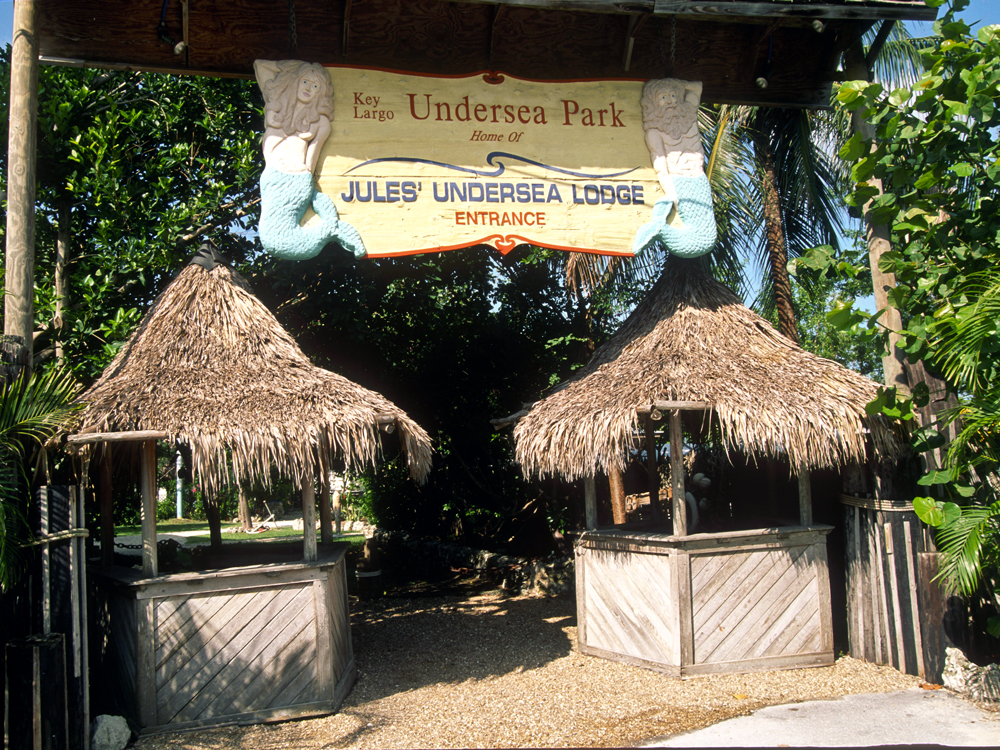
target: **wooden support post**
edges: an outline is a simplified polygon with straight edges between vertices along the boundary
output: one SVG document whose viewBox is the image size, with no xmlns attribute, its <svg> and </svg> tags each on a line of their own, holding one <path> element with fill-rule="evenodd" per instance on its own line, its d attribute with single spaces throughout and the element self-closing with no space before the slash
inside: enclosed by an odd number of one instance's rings
<svg viewBox="0 0 1000 750">
<path fill-rule="evenodd" d="M 51 589 L 51 545 L 45 541 L 40 548 L 41 588 L 42 633 L 48 635 L 52 632 L 51 625 L 51 608 L 52 604 Z M 42 487 L 38 497 L 39 517 L 39 528 L 40 534 L 44 539 L 50 532 L 50 506 L 49 487 Z"/>
<path fill-rule="evenodd" d="M 687 536 L 687 511 L 685 497 L 685 490 L 683 456 L 683 431 L 680 410 L 670 410 L 669 423 L 671 456 L 672 513 L 673 517 L 673 536 Z"/>
<path fill-rule="evenodd" d="M 103 444 L 98 487 L 98 496 L 100 512 L 101 536 L 101 565 L 110 567 L 114 562 L 114 520 L 112 486 L 111 445 Z"/>
<path fill-rule="evenodd" d="M 657 454 L 655 430 L 655 425 L 651 413 L 643 416 L 647 457 L 647 466 L 650 506 L 654 520 L 660 518 L 659 507 L 659 476 L 657 464 Z"/>
<path fill-rule="evenodd" d="M 83 732 L 84 750 L 90 750 L 90 722 L 91 714 L 90 705 L 88 613 L 87 600 L 87 573 L 86 538 L 78 537 L 75 541 L 79 563 L 75 584 L 80 608 L 75 615 L 75 622 L 79 628 L 80 658 L 80 672 L 79 677 L 82 681 L 83 716 L 80 720 L 79 726 L 87 729 Z M 74 513 L 73 526 L 81 529 L 86 527 L 86 480 L 79 487 Z"/>
<path fill-rule="evenodd" d="M 918 552 L 917 559 L 920 603 L 918 628 L 920 629 L 925 671 L 923 676 L 926 681 L 933 684 L 941 684 L 947 646 L 953 645 L 944 630 L 948 596 L 942 584 L 938 579 L 940 552 Z"/>
<path fill-rule="evenodd" d="M 34 239 L 36 176 L 36 139 L 38 72 L 37 3 L 32 0 L 19 0 L 14 5 L 9 116 L 6 246 L 5 269 L 4 334 L 21 336 L 27 351 L 27 368 L 31 371 L 33 358 L 33 312 L 35 256 Z"/>
<path fill-rule="evenodd" d="M 326 467 L 326 462 L 321 459 L 320 494 L 319 512 L 320 518 L 320 532 L 321 542 L 325 544 L 332 543 L 333 539 L 332 514 L 331 503 L 331 492 L 329 476 L 329 472 Z"/>
<path fill-rule="evenodd" d="M 156 442 L 152 440 L 142 441 L 140 448 L 141 452 L 141 509 L 143 574 L 147 577 L 156 577 L 158 572 L 156 517 L 156 504 L 157 500 L 156 483 Z"/>
<path fill-rule="evenodd" d="M 614 524 L 624 524 L 627 519 L 626 514 L 624 484 L 622 472 L 618 468 L 613 466 L 609 471 L 609 484 Z"/>
<path fill-rule="evenodd" d="M 584 477 L 585 505 L 585 522 L 587 530 L 592 530 L 597 528 L 597 514 L 596 491 L 595 478 L 591 476 Z"/>
<path fill-rule="evenodd" d="M 809 470 L 800 466 L 798 474 L 799 504 L 800 526 L 809 526 L 813 523 L 811 488 L 811 474 Z"/>
<path fill-rule="evenodd" d="M 915 645 L 917 674 L 926 679 L 926 670 L 923 656 L 924 652 L 921 631 L 921 618 L 918 594 L 914 548 L 910 521 L 906 519 L 903 523 L 908 588 L 911 616 L 910 626 Z"/>
<path fill-rule="evenodd" d="M 315 493 L 312 476 L 308 475 L 303 482 L 302 491 L 303 544 L 304 556 L 305 561 L 317 561 L 316 513 L 315 500 Z"/>
</svg>

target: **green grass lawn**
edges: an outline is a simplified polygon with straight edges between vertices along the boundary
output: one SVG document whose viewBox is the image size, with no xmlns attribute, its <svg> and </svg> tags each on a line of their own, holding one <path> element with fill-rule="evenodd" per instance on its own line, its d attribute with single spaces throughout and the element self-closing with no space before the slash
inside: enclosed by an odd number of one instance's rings
<svg viewBox="0 0 1000 750">
<path fill-rule="evenodd" d="M 182 532 L 203 531 L 203 534 L 195 534 L 187 536 L 188 544 L 207 544 L 211 541 L 208 522 L 181 518 L 158 521 L 156 526 L 158 534 Z M 242 541 L 285 537 L 302 538 L 302 532 L 289 527 L 272 528 L 259 533 L 227 532 L 226 529 L 234 527 L 238 524 L 222 523 L 223 532 L 222 537 L 223 541 Z M 141 535 L 141 526 L 124 525 L 115 527 L 115 535 Z M 337 540 L 355 542 L 358 538 L 363 539 L 363 534 L 359 533 L 342 534 Z"/>
</svg>

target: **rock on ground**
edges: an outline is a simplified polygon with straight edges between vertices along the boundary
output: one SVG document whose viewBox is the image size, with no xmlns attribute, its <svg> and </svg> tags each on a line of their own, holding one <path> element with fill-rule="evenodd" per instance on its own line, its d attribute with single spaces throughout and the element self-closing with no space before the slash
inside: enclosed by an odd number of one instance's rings
<svg viewBox="0 0 1000 750">
<path fill-rule="evenodd" d="M 131 738 L 131 731 L 125 719 L 121 716 L 99 715 L 91 723 L 91 750 L 124 750 Z"/>
</svg>

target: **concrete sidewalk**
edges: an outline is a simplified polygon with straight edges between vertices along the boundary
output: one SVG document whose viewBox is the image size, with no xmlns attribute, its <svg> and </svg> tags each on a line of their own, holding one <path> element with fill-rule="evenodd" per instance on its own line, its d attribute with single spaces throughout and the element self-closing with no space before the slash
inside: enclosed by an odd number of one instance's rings
<svg viewBox="0 0 1000 750">
<path fill-rule="evenodd" d="M 728 720 L 704 729 L 645 742 L 642 747 L 864 747 L 891 745 L 933 745 L 963 747 L 1000 747 L 1000 713 L 986 711 L 946 690 L 913 689 L 894 693 L 853 695 L 835 699 L 767 707 L 749 716 Z"/>
</svg>

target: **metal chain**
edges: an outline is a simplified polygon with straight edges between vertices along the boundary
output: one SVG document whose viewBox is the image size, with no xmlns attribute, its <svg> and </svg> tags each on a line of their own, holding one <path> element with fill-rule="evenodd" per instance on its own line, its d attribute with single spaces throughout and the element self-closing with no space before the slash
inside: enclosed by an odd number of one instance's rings
<svg viewBox="0 0 1000 750">
<path fill-rule="evenodd" d="M 661 59 L 664 71 L 664 76 L 668 78 L 674 77 L 676 44 L 676 14 L 671 17 L 671 34 L 669 63 L 668 61 L 664 39 L 663 23 L 659 23 L 660 35 L 660 45 Z"/>
<path fill-rule="evenodd" d="M 670 61 L 669 77 L 674 77 L 675 73 L 675 62 L 676 40 L 676 15 L 671 15 L 671 38 Z"/>
<path fill-rule="evenodd" d="M 289 0 L 289 7 L 288 34 L 290 49 L 294 53 L 297 48 L 297 34 L 295 10 L 295 0 Z"/>
<path fill-rule="evenodd" d="M 662 22 L 658 22 L 659 34 L 659 43 L 661 56 L 661 60 L 663 67 L 664 77 L 669 77 L 670 74 L 664 38 L 664 30 Z"/>
</svg>

